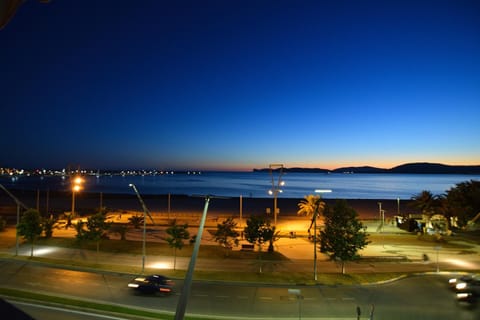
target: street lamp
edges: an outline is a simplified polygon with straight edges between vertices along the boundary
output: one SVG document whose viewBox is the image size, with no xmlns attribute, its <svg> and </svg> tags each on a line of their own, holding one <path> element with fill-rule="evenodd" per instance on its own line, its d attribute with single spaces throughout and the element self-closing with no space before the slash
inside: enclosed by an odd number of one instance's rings
<svg viewBox="0 0 480 320">
<path fill-rule="evenodd" d="M 274 196 L 274 226 L 278 225 L 277 224 L 277 216 L 278 212 L 277 203 L 277 199 L 278 193 L 282 193 L 284 191 L 280 188 L 285 185 L 285 182 L 281 180 L 281 178 L 283 174 L 283 168 L 284 168 L 283 164 L 270 164 L 269 166 L 271 178 L 272 188 L 273 189 L 269 190 L 269 194 Z M 278 171 L 279 173 L 277 182 L 275 183 L 274 175 L 274 171 Z"/>
<path fill-rule="evenodd" d="M 397 216 L 400 216 L 400 199 L 401 198 L 397 197 Z"/>
<path fill-rule="evenodd" d="M 145 266 L 146 248 L 146 215 L 148 215 L 150 219 L 154 222 L 152 217 L 151 216 L 149 211 L 146 206 L 137 189 L 135 185 L 133 184 L 129 184 L 129 187 L 132 187 L 137 196 L 140 203 L 142 207 L 144 213 L 143 222 L 143 231 L 142 252 L 142 270 L 141 272 L 143 275 Z"/>
<path fill-rule="evenodd" d="M 72 207 L 70 217 L 71 218 L 75 216 L 75 193 L 80 191 L 82 188 L 81 184 L 83 183 L 83 180 L 79 175 L 72 180 Z M 67 226 L 68 228 L 68 224 L 67 222 Z"/>
<path fill-rule="evenodd" d="M 190 294 L 190 290 L 193 277 L 193 274 L 200 245 L 208 210 L 209 203 L 212 196 L 205 196 L 205 201 L 204 208 L 198 231 L 194 245 L 194 247 L 185 278 L 184 285 L 177 304 L 176 311 L 174 316 L 174 320 L 183 320 L 184 318 L 188 298 Z"/>
<path fill-rule="evenodd" d="M 321 200 L 321 194 L 320 197 L 317 202 L 315 208 L 313 219 L 314 227 L 314 234 L 313 238 L 314 244 L 314 280 L 317 281 L 317 218 L 319 213 L 318 211 Z M 333 190 L 327 189 L 317 189 L 316 188 L 315 193 L 331 193 L 332 191 Z"/>
</svg>

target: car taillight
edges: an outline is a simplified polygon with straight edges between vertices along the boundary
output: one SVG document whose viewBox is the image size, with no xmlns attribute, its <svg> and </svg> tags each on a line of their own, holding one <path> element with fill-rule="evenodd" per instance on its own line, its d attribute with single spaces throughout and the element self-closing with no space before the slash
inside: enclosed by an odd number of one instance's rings
<svg viewBox="0 0 480 320">
<path fill-rule="evenodd" d="M 171 289 L 167 288 L 160 288 L 160 290 L 159 288 L 160 292 L 171 292 Z"/>
</svg>

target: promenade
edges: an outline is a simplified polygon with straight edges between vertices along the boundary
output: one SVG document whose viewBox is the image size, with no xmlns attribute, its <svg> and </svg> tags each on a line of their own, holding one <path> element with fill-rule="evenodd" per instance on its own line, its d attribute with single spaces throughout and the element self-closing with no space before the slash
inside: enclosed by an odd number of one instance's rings
<svg viewBox="0 0 480 320">
<path fill-rule="evenodd" d="M 378 242 L 370 244 L 360 252 L 362 259 L 355 262 L 347 262 L 346 267 L 346 273 L 376 273 L 391 272 L 401 273 L 447 271 L 467 271 L 480 270 L 480 244 L 464 243 L 468 250 L 453 246 L 444 246 L 440 244 L 422 245 L 383 244 Z M 305 237 L 292 237 L 282 236 L 275 244 L 275 250 L 283 255 L 286 259 L 273 261 L 253 259 L 227 259 L 201 258 L 197 259 L 195 270 L 213 272 L 258 272 L 261 266 L 263 273 L 286 273 L 290 272 L 305 273 L 313 272 L 313 264 L 314 254 L 312 242 Z M 34 248 L 34 256 L 40 258 L 46 258 L 50 261 L 71 261 L 74 266 L 76 260 L 79 265 L 102 264 L 132 267 L 132 270 L 139 270 L 142 264 L 142 255 L 121 253 L 99 252 L 72 248 L 36 246 Z M 147 249 L 145 263 L 145 270 L 161 273 L 173 269 L 174 256 L 157 256 L 148 254 L 148 241 L 159 241 L 158 236 L 154 237 L 150 234 L 147 240 Z M 383 236 L 408 234 L 392 225 L 387 225 L 379 232 L 376 221 L 366 221 L 368 233 L 373 234 L 380 240 Z M 341 273 L 340 264 L 331 261 L 324 255 L 317 252 L 317 273 Z M 189 257 L 176 257 L 176 270 L 186 270 L 190 259 Z M 67 230 L 63 229 L 55 230 L 54 236 L 74 236 L 73 227 Z M 21 244 L 18 256 L 30 256 L 30 244 Z M 202 241 L 202 245 L 217 245 L 205 231 Z M 7 248 L 2 248 L 0 253 L 9 256 L 15 256 L 15 246 Z M 133 236 L 141 237 L 141 233 L 139 229 L 135 234 L 129 234 L 129 239 Z M 286 235 L 289 231 L 285 230 L 281 234 Z M 450 241 L 459 241 L 451 237 Z M 429 260 L 424 260 L 425 254 Z M 233 250 L 240 250 L 239 246 Z"/>
</svg>

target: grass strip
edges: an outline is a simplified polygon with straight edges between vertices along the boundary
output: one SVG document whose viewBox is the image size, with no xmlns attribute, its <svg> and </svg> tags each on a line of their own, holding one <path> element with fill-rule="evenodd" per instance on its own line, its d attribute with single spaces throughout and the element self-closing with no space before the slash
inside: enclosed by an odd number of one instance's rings
<svg viewBox="0 0 480 320">
<path fill-rule="evenodd" d="M 148 318 L 168 320 L 174 319 L 174 315 L 167 314 L 159 312 L 159 313 L 150 311 L 137 309 L 115 305 L 105 304 L 75 299 L 30 292 L 8 288 L 0 288 L 0 295 L 15 300 L 42 302 L 46 304 L 53 305 L 68 306 L 73 308 L 97 311 L 100 313 L 115 314 L 125 316 L 132 316 L 138 319 L 143 319 Z M 191 320 L 214 320 L 219 318 L 198 316 L 187 316 L 184 319 Z"/>
<path fill-rule="evenodd" d="M 99 303 L 88 301 L 43 294 L 8 288 L 0 288 L 0 294 L 8 297 L 12 297 L 24 300 L 31 300 L 39 302 L 44 302 L 51 304 L 74 307 L 82 309 L 87 309 L 100 311 L 110 313 L 114 313 L 137 316 L 139 317 L 156 318 L 163 316 L 161 319 L 171 319 L 174 317 L 167 315 L 163 315 L 159 313 L 149 311 L 130 308 L 121 306 Z"/>
</svg>

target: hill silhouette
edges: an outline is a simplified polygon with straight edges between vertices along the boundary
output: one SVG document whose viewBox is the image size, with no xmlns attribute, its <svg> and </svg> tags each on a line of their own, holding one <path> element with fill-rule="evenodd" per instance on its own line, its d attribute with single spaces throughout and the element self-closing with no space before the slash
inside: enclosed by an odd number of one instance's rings
<svg viewBox="0 0 480 320">
<path fill-rule="evenodd" d="M 322 173 L 388 173 L 411 174 L 480 174 L 480 165 L 448 165 L 437 163 L 419 162 L 417 163 L 410 163 L 404 164 L 388 169 L 369 166 L 347 167 L 343 167 L 332 170 L 317 168 L 303 168 L 299 167 L 289 168 L 283 168 L 284 172 Z M 269 167 L 260 169 L 252 169 L 256 172 L 261 172 L 270 171 Z M 274 171 L 280 170 L 279 168 Z"/>
</svg>

